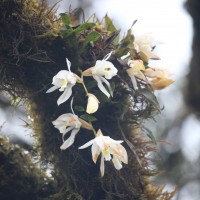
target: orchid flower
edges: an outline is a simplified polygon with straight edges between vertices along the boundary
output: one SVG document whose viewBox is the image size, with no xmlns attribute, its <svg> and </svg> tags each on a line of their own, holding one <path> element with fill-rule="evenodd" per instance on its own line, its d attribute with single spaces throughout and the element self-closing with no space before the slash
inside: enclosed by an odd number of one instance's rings
<svg viewBox="0 0 200 200">
<path fill-rule="evenodd" d="M 149 35 L 145 35 L 137 36 L 136 34 L 135 38 L 134 43 L 135 50 L 136 48 L 137 53 L 140 53 L 141 58 L 146 62 L 150 61 L 148 60 L 151 59 L 160 59 L 157 55 L 152 52 L 153 42 L 153 37 Z"/>
<path fill-rule="evenodd" d="M 100 103 L 98 99 L 97 100 L 96 96 L 90 93 L 87 94 L 88 98 L 88 102 L 86 110 L 87 113 L 90 114 L 94 113 L 98 110 L 99 104 Z"/>
<path fill-rule="evenodd" d="M 78 116 L 71 113 L 67 113 L 60 116 L 54 121 L 52 122 L 55 127 L 55 128 L 59 129 L 59 130 L 62 135 L 63 143 L 60 148 L 63 150 L 64 150 L 71 146 L 74 142 L 75 137 L 76 135 L 79 131 L 81 126 L 81 122 L 79 121 Z M 69 138 L 65 141 L 64 142 L 64 137 L 70 130 L 71 132 L 71 134 Z"/>
<path fill-rule="evenodd" d="M 111 52 L 105 56 L 103 60 L 97 60 L 95 66 L 88 69 L 83 72 L 83 75 L 86 76 L 93 76 L 93 77 L 97 82 L 97 84 L 100 90 L 109 98 L 111 94 L 112 97 L 113 96 L 113 92 L 109 82 L 107 80 L 111 79 L 113 76 L 117 75 L 118 70 L 115 67 L 111 62 L 107 61 L 111 55 L 113 53 Z M 106 89 L 103 84 L 104 82 L 107 86 L 109 90 L 109 93 Z"/>
<path fill-rule="evenodd" d="M 128 63 L 128 64 L 130 68 L 126 70 L 131 79 L 134 89 L 136 90 L 138 89 L 137 82 L 135 77 L 139 78 L 143 80 L 147 80 L 146 79 L 142 71 L 145 71 L 145 67 L 142 60 L 130 60 Z"/>
<path fill-rule="evenodd" d="M 125 149 L 120 143 L 124 142 L 120 140 L 114 140 L 108 136 L 103 136 L 103 135 L 100 129 L 99 129 L 95 138 L 91 140 L 79 148 L 79 149 L 83 149 L 88 147 L 92 145 L 91 150 L 92 148 L 92 158 L 94 163 L 96 163 L 100 153 L 101 153 L 101 162 L 100 166 L 101 176 L 104 176 L 105 167 L 104 164 L 104 160 L 109 161 L 112 159 L 114 166 L 117 170 L 120 170 L 122 167 L 122 162 L 126 164 L 128 163 L 128 158 L 127 153 Z"/>
<path fill-rule="evenodd" d="M 55 86 L 53 86 L 45 92 L 48 93 L 55 91 L 53 90 L 60 89 L 58 90 L 64 93 L 59 97 L 59 99 L 57 101 L 58 106 L 59 105 L 63 103 L 69 99 L 72 94 L 72 88 L 76 83 L 78 79 L 79 82 L 80 78 L 75 74 L 70 71 L 71 63 L 67 58 L 66 60 L 68 68 L 68 70 L 62 70 L 57 73 L 53 78 L 52 84 Z"/>
<path fill-rule="evenodd" d="M 71 107 L 72 113 L 67 113 L 60 116 L 54 121 L 52 122 L 55 127 L 56 128 L 57 128 L 62 135 L 63 143 L 60 148 L 63 150 L 64 150 L 71 146 L 74 142 L 75 137 L 79 131 L 81 127 L 85 128 L 89 130 L 91 130 L 93 129 L 92 125 L 91 125 L 82 119 L 78 118 L 77 114 L 76 116 L 72 108 L 73 98 L 71 102 Z M 71 131 L 71 133 L 70 137 L 66 140 L 64 140 L 65 135 Z"/>
<path fill-rule="evenodd" d="M 164 69 L 157 67 L 152 67 L 147 69 L 146 69 L 144 73 L 146 77 L 148 77 L 150 79 L 149 82 L 151 86 L 154 90 L 159 90 L 164 88 L 168 86 L 174 82 L 174 80 L 169 78 L 169 77 L 173 74 Z"/>
</svg>

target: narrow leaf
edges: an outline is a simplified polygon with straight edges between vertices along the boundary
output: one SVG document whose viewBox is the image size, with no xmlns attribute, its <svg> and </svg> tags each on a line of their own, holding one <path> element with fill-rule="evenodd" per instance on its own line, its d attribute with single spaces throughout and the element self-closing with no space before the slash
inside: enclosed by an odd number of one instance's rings
<svg viewBox="0 0 200 200">
<path fill-rule="evenodd" d="M 88 114 L 84 114 L 79 117 L 88 122 L 92 122 L 97 120 L 98 119 L 93 116 Z"/>
<path fill-rule="evenodd" d="M 95 23 L 85 23 L 79 26 L 75 29 L 75 33 L 78 35 L 82 32 L 89 29 L 93 28 L 95 25 Z"/>
<path fill-rule="evenodd" d="M 60 15 L 63 23 L 64 23 L 65 26 L 69 26 L 70 24 L 70 17 L 65 13 L 61 13 Z"/>
<path fill-rule="evenodd" d="M 152 92 L 149 90 L 144 88 L 144 89 L 137 90 L 136 92 L 142 95 L 151 103 L 159 110 L 160 110 L 159 104 L 157 99 L 153 92 Z"/>
<path fill-rule="evenodd" d="M 117 30 L 112 21 L 108 16 L 107 14 L 104 19 L 105 19 L 105 26 L 108 32 L 109 31 L 112 33 L 117 31 Z"/>
<path fill-rule="evenodd" d="M 76 110 L 80 112 L 86 111 L 85 110 L 83 106 L 75 105 L 74 108 Z"/>
<path fill-rule="evenodd" d="M 83 43 L 83 45 L 82 49 L 83 49 L 91 42 L 97 41 L 101 36 L 101 34 L 96 31 L 92 31 L 94 32 L 89 33 L 85 39 Z"/>
<path fill-rule="evenodd" d="M 155 138 L 152 132 L 152 131 L 147 128 L 143 126 L 142 128 L 145 132 L 145 133 L 152 141 L 153 142 L 156 144 L 157 143 Z"/>
</svg>

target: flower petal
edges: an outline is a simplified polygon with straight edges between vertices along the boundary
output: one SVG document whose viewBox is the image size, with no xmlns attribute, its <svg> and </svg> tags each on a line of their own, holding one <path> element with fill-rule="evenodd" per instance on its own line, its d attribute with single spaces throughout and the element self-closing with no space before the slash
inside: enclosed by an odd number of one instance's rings
<svg viewBox="0 0 200 200">
<path fill-rule="evenodd" d="M 56 119 L 57 120 L 52 121 L 52 124 L 55 126 L 63 124 L 63 122 L 65 122 L 69 120 L 71 118 L 75 116 L 71 113 L 65 113 L 67 114 L 63 114 Z"/>
<path fill-rule="evenodd" d="M 120 158 L 120 159 L 123 163 L 128 164 L 128 157 L 126 149 L 122 146 L 121 145 L 122 154 Z"/>
<path fill-rule="evenodd" d="M 79 148 L 79 149 L 83 149 L 88 147 L 92 145 L 94 143 L 95 139 L 93 139 L 91 140 L 80 147 Z"/>
<path fill-rule="evenodd" d="M 104 175 L 105 170 L 104 161 L 104 156 L 102 154 L 101 159 L 100 167 L 101 177 L 105 176 Z"/>
<path fill-rule="evenodd" d="M 71 146 L 74 142 L 75 137 L 78 132 L 80 129 L 73 129 L 71 134 L 69 138 L 61 145 L 60 149 L 63 150 L 64 150 Z"/>
<path fill-rule="evenodd" d="M 122 167 L 122 165 L 118 158 L 115 156 L 114 155 L 112 161 L 114 165 L 114 167 L 118 170 L 120 170 Z"/>
<path fill-rule="evenodd" d="M 64 142 L 64 137 L 66 134 L 67 133 L 73 129 L 73 127 L 69 127 L 66 129 L 66 127 L 65 127 L 65 130 L 62 130 L 62 129 L 61 130 L 59 129 L 60 130 L 60 133 L 64 134 L 62 135 L 62 138 Z M 62 132 L 61 132 L 62 131 Z"/>
<path fill-rule="evenodd" d="M 59 98 L 57 101 L 58 106 L 59 105 L 63 103 L 69 99 L 72 94 L 72 86 L 74 85 L 68 84 L 63 93 Z"/>
<path fill-rule="evenodd" d="M 100 77 L 100 78 L 108 87 L 110 93 L 113 98 L 113 91 L 111 87 L 109 82 L 103 77 Z"/>
<path fill-rule="evenodd" d="M 108 60 L 112 54 L 112 51 L 104 57 L 103 60 Z"/>
<path fill-rule="evenodd" d="M 68 69 L 71 73 L 70 67 L 71 69 L 71 63 L 66 57 L 67 67 L 68 65 Z"/>
<path fill-rule="evenodd" d="M 104 87 L 100 78 L 100 76 L 94 75 L 93 76 L 93 77 L 97 82 L 99 88 L 109 99 L 110 95 L 107 91 L 105 87 Z"/>
<path fill-rule="evenodd" d="M 97 160 L 100 153 L 100 149 L 96 143 L 94 142 L 91 149 L 92 153 L 93 162 L 96 163 Z"/>
<path fill-rule="evenodd" d="M 49 93 L 54 91 L 59 88 L 59 86 L 55 86 L 57 85 L 53 86 L 46 91 L 46 93 Z"/>
</svg>

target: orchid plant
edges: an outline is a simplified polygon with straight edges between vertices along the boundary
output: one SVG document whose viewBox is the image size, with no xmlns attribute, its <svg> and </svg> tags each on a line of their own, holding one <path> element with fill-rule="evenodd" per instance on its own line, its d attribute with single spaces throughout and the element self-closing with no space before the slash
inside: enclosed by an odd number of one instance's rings
<svg viewBox="0 0 200 200">
<path fill-rule="evenodd" d="M 98 98 L 103 96 L 111 101 L 115 96 L 114 90 L 111 83 L 115 77 L 120 78 L 121 73 L 128 77 L 129 77 L 132 86 L 131 90 L 140 91 L 141 87 L 138 83 L 142 82 L 152 91 L 162 89 L 170 85 L 174 81 L 168 76 L 172 75 L 167 70 L 157 67 L 152 67 L 148 66 L 149 59 L 160 59 L 153 51 L 152 46 L 152 38 L 148 36 L 135 37 L 131 48 L 123 50 L 124 54 L 120 53 L 119 49 L 114 50 L 109 53 L 101 60 L 97 60 L 94 66 L 92 66 L 83 71 L 79 69 L 76 73 L 71 71 L 71 62 L 66 58 L 68 70 L 61 70 L 54 76 L 52 82 L 53 86 L 45 92 L 49 93 L 58 89 L 63 94 L 57 99 L 57 104 L 59 105 L 67 101 L 73 95 L 71 102 L 71 113 L 62 114 L 62 115 L 52 122 L 62 135 L 63 143 L 60 147 L 61 150 L 65 150 L 70 147 L 74 143 L 76 135 L 80 132 L 82 127 L 90 131 L 94 134 L 94 138 L 78 148 L 83 149 L 91 146 L 92 158 L 93 162 L 96 163 L 99 156 L 101 153 L 100 171 L 102 176 L 104 176 L 105 167 L 105 161 L 112 161 L 114 167 L 119 171 L 122 167 L 122 163 L 128 164 L 128 155 L 126 149 L 121 144 L 124 140 L 115 140 L 108 136 L 103 135 L 100 126 L 96 133 L 92 120 L 85 120 L 75 114 L 73 107 L 73 98 L 76 98 L 76 89 L 75 85 L 81 86 L 83 92 L 84 91 L 87 97 L 87 104 L 86 109 L 84 109 L 89 116 L 97 112 L 101 109 L 102 100 Z M 89 87 L 85 83 L 85 78 L 89 84 L 92 76 L 96 83 L 96 93 L 91 92 Z M 116 66 L 109 60 L 112 57 L 125 63 L 124 68 L 120 68 Z M 121 41 L 121 45 L 127 41 L 130 35 L 128 35 L 125 39 Z M 66 135 L 71 131 L 71 135 L 65 141 Z M 81 106 L 85 107 L 85 102 Z M 100 29 L 96 26 L 96 30 Z M 98 93 L 98 96 L 94 95 Z"/>
</svg>

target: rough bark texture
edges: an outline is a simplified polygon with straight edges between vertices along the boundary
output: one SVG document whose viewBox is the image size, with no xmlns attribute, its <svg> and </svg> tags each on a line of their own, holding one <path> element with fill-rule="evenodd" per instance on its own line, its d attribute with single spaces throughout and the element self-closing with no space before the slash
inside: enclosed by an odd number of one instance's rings
<svg viewBox="0 0 200 200">
<path fill-rule="evenodd" d="M 200 110 L 200 63 L 200 19 L 200 2 L 197 0 L 188 0 L 186 4 L 186 7 L 188 11 L 193 19 L 193 28 L 194 32 L 193 39 L 192 52 L 192 56 L 190 64 L 190 71 L 188 77 L 188 92 L 186 97 L 190 106 L 193 108 L 194 112 L 198 114 L 199 116 Z"/>
<path fill-rule="evenodd" d="M 104 32 L 104 39 L 96 42 L 94 46 L 88 46 L 80 53 L 79 48 L 72 39 L 68 39 L 59 35 L 57 31 L 60 21 L 56 17 L 51 9 L 45 3 L 39 4 L 34 0 L 2 0 L 0 3 L 0 26 L 2 31 L 0 37 L 0 78 L 1 76 L 0 90 L 8 92 L 15 101 L 19 98 L 27 105 L 27 112 L 33 120 L 30 126 L 33 130 L 35 134 L 36 144 L 36 149 L 41 159 L 42 166 L 49 165 L 53 166 L 53 180 L 49 180 L 45 175 L 37 174 L 37 168 L 33 170 L 29 170 L 32 166 L 31 160 L 25 157 L 15 150 L 9 155 L 10 148 L 17 149 L 7 142 L 1 143 L 2 156 L 5 161 L 1 163 L 2 175 L 7 170 L 10 174 L 9 167 L 14 155 L 21 157 L 15 162 L 13 175 L 19 174 L 20 180 L 15 182 L 13 186 L 15 188 L 8 193 L 2 190 L 0 196 L 2 200 L 11 199 L 32 199 L 38 200 L 45 199 L 55 200 L 80 199 L 91 199 L 98 200 L 102 199 L 159 200 L 170 200 L 174 193 L 163 192 L 163 186 L 155 186 L 149 181 L 149 177 L 154 175 L 158 172 L 149 169 L 149 153 L 156 151 L 156 145 L 139 131 L 135 131 L 136 125 L 119 124 L 111 118 L 109 112 L 116 116 L 119 111 L 115 105 L 105 104 L 102 112 L 97 114 L 98 120 L 95 126 L 100 125 L 108 134 L 113 136 L 117 139 L 122 138 L 131 142 L 131 145 L 126 144 L 129 156 L 129 164 L 119 171 L 115 170 L 110 163 L 106 163 L 106 172 L 104 177 L 100 179 L 99 170 L 99 165 L 92 163 L 90 149 L 80 151 L 76 148 L 83 144 L 91 138 L 87 130 L 78 135 L 74 145 L 65 151 L 61 151 L 59 147 L 62 143 L 61 136 L 51 123 L 51 121 L 56 119 L 59 115 L 71 111 L 65 105 L 57 106 L 56 101 L 59 95 L 58 93 L 51 95 L 44 93 L 48 88 L 54 75 L 66 65 L 65 61 L 66 57 L 72 62 L 72 66 L 79 66 L 83 70 L 93 65 L 97 59 L 102 59 L 113 47 L 112 41 L 115 35 L 107 36 Z M 125 116 L 128 118 L 136 118 L 141 121 L 147 118 L 151 117 L 152 106 L 142 95 L 135 96 L 136 100 L 144 102 L 146 106 L 144 110 L 134 113 L 127 111 L 130 107 L 130 95 L 123 84 L 119 84 L 119 80 L 114 80 L 118 91 L 115 96 L 115 101 L 124 101 L 120 109 L 126 110 Z M 8 190 L 12 178 L 14 177 L 10 175 L 1 177 L 1 182 Z M 81 93 L 77 93 L 79 98 L 75 99 L 76 104 L 85 99 L 85 96 Z M 124 66 L 114 58 L 113 61 L 119 70 Z M 32 191 L 26 181 L 28 175 L 28 182 L 34 182 Z M 80 43 L 84 40 L 84 34 L 79 37 Z M 28 173 L 23 173 L 25 165 L 27 165 Z M 34 194 L 27 198 L 30 191 Z M 16 188 L 23 188 L 22 192 Z M 137 163 L 139 158 L 141 164 Z M 86 137 L 81 137 L 84 133 Z M 79 69 L 73 69 L 74 72 Z"/>
</svg>

